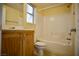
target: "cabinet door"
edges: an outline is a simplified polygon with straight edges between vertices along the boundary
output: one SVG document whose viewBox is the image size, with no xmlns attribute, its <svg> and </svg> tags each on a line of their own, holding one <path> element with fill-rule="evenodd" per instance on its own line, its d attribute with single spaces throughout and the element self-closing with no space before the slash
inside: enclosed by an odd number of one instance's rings
<svg viewBox="0 0 79 59">
<path fill-rule="evenodd" d="M 34 51 L 34 32 L 33 31 L 29 31 L 25 33 L 24 34 L 24 38 L 23 42 L 24 46 L 23 44 L 24 48 L 24 52 L 26 56 L 32 56 Z"/>
<path fill-rule="evenodd" d="M 23 53 L 21 52 L 23 52 L 22 48 L 23 44 L 22 46 L 23 43 L 21 39 L 22 39 L 22 35 L 21 37 L 20 33 L 12 31 L 3 31 L 2 34 L 2 55 L 15 56 L 22 55 Z"/>
</svg>

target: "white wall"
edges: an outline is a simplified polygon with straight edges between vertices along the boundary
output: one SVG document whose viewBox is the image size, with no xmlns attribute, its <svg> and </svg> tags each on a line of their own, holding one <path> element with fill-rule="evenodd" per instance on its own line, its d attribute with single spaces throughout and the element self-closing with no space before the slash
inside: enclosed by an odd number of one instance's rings
<svg viewBox="0 0 79 59">
<path fill-rule="evenodd" d="M 42 15 L 41 14 L 37 14 L 36 26 L 35 33 L 36 38 L 34 39 L 39 40 L 43 39 L 43 23 L 44 19 Z"/>
</svg>

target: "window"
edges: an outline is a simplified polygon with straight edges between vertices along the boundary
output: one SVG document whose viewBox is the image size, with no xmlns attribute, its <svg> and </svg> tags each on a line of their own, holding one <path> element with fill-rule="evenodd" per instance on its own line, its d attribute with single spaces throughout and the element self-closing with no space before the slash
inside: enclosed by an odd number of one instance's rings
<svg viewBox="0 0 79 59">
<path fill-rule="evenodd" d="M 33 25 L 34 21 L 34 9 L 32 5 L 31 4 L 27 4 L 27 14 L 26 12 L 27 16 L 27 20 L 26 18 L 27 23 L 32 23 Z"/>
</svg>

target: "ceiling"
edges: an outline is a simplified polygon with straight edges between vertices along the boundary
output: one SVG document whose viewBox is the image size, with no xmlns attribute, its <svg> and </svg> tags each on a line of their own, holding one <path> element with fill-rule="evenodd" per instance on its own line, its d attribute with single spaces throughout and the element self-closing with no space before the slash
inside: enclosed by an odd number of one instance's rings
<svg viewBox="0 0 79 59">
<path fill-rule="evenodd" d="M 40 10 L 46 8 L 53 6 L 52 7 L 58 6 L 63 4 L 65 3 L 32 3 L 32 5 L 36 8 Z M 7 5 L 11 6 L 18 9 L 22 11 L 23 7 L 22 9 L 23 5 L 22 3 L 8 3 Z"/>
<path fill-rule="evenodd" d="M 32 5 L 38 9 L 41 9 L 46 8 L 52 6 L 56 6 L 64 4 L 65 3 L 33 3 Z"/>
</svg>

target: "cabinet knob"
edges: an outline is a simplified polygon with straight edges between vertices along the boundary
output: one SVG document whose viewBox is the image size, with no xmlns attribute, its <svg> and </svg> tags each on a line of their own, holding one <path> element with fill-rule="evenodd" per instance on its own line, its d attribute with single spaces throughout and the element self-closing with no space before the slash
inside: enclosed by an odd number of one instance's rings
<svg viewBox="0 0 79 59">
<path fill-rule="evenodd" d="M 69 38 L 67 38 L 67 40 L 72 40 Z"/>
</svg>

